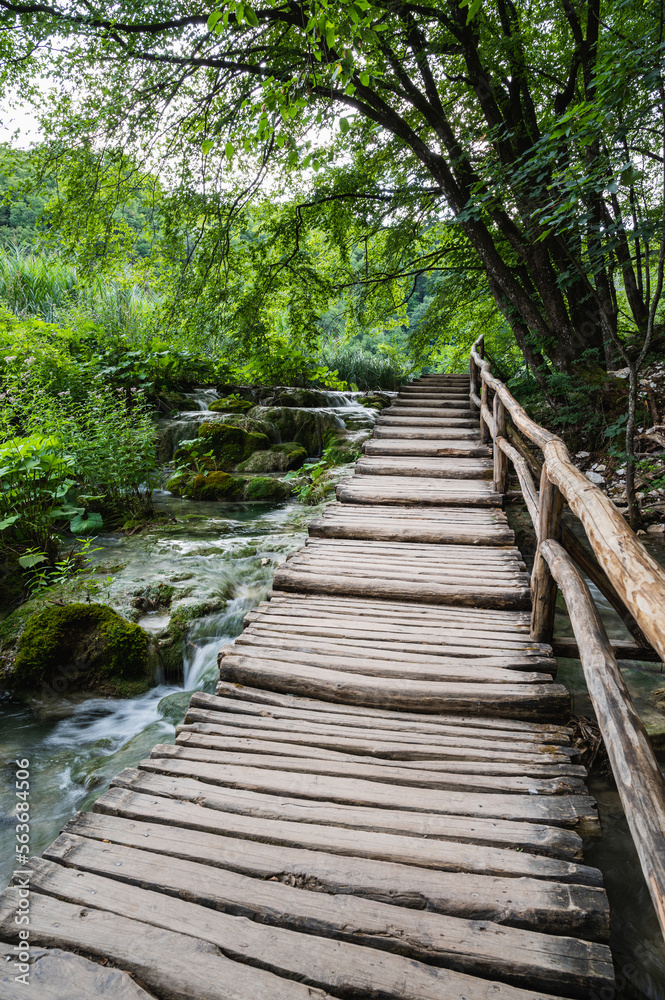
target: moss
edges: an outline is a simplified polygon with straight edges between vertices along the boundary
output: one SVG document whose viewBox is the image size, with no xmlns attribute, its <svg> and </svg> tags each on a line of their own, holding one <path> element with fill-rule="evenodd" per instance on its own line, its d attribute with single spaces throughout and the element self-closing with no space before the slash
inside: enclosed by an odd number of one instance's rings
<svg viewBox="0 0 665 1000">
<path fill-rule="evenodd" d="M 224 607 L 230 593 L 216 600 L 204 600 L 177 607 L 171 615 L 166 632 L 162 634 L 158 642 L 159 657 L 168 681 L 174 678 L 177 682 L 182 679 L 183 665 L 183 659 L 187 635 L 194 621 L 220 610 Z"/>
<path fill-rule="evenodd" d="M 224 422 L 204 422 L 199 429 L 198 438 L 202 440 L 204 452 L 212 451 L 217 465 L 229 469 L 242 462 L 255 452 L 270 448 L 270 440 L 265 434 L 248 430 Z"/>
<path fill-rule="evenodd" d="M 380 411 L 381 410 L 390 404 L 390 398 L 386 396 L 374 395 L 367 396 L 360 399 L 361 404 L 365 407 Z"/>
<path fill-rule="evenodd" d="M 252 408 L 255 404 L 250 400 L 238 399 L 231 397 L 224 397 L 212 403 L 209 407 L 210 410 L 216 412 L 229 412 L 243 413 Z"/>
<path fill-rule="evenodd" d="M 272 402 L 274 406 L 300 407 L 311 408 L 325 406 L 325 397 L 315 391 L 304 388 L 290 388 L 289 390 L 280 392 L 276 394 Z"/>
<path fill-rule="evenodd" d="M 256 500 L 273 501 L 277 502 L 285 500 L 292 495 L 292 489 L 290 485 L 277 479 L 257 476 L 248 481 L 245 490 L 245 499 L 250 500 Z"/>
<path fill-rule="evenodd" d="M 12 686 L 21 689 L 34 689 L 46 683 L 58 689 L 91 688 L 109 694 L 141 693 L 150 687 L 153 661 L 150 637 L 138 626 L 127 621 L 110 608 L 100 604 L 75 603 L 44 608 L 29 618 L 20 636 L 13 666 Z"/>
<path fill-rule="evenodd" d="M 273 445 L 269 450 L 257 451 L 248 459 L 237 467 L 238 471 L 247 472 L 283 472 L 300 467 L 306 459 L 307 453 L 304 447 L 297 442 L 286 442 Z"/>
<path fill-rule="evenodd" d="M 192 477 L 188 489 L 187 495 L 193 500 L 231 500 L 238 499 L 242 496 L 243 488 L 243 480 L 234 477 L 224 472 L 217 471 L 197 474 Z"/>
</svg>

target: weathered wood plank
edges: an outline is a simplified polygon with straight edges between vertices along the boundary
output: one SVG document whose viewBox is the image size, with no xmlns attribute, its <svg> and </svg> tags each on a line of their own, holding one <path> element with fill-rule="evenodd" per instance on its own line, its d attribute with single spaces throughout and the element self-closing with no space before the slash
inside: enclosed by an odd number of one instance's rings
<svg viewBox="0 0 665 1000">
<path fill-rule="evenodd" d="M 497 716 L 469 716 L 441 713 L 424 716 L 420 713 L 413 713 L 382 708 L 363 707 L 308 698 L 304 696 L 295 696 L 271 690 L 234 684 L 220 679 L 216 687 L 216 694 L 240 701 L 283 707 L 302 708 L 324 713 L 326 717 L 340 713 L 361 718 L 387 719 L 427 725 L 453 725 L 475 729 L 481 728 L 506 734 L 521 734 L 528 739 L 543 739 L 547 742 L 569 744 L 571 731 L 561 725 L 508 719 Z"/>
<path fill-rule="evenodd" d="M 83 907 L 35 892 L 31 894 L 30 919 L 31 943 L 44 946 L 74 948 L 102 960 L 110 960 L 135 975 L 163 1000 L 333 1000 L 329 993 L 229 960 L 216 946 L 189 935 L 158 927 L 144 921 L 122 917 L 94 907 L 89 900 Z M 19 929 L 13 922 L 18 897 L 16 889 L 10 887 L 0 897 L 0 935 L 10 941 L 16 941 Z"/>
<path fill-rule="evenodd" d="M 164 864 L 164 880 L 171 891 L 206 901 L 207 907 L 187 908 L 187 917 L 202 940 L 208 941 L 242 962 L 259 963 L 277 973 L 294 975 L 325 988 L 362 990 L 365 996 L 443 1000 L 448 982 L 447 973 L 390 953 L 394 949 L 473 973 L 506 976 L 511 953 L 522 952 L 516 971 L 507 972 L 507 978 L 537 986 L 547 977 L 575 993 L 612 981 L 611 961 L 606 945 L 488 925 L 476 928 L 473 923 L 432 913 L 417 927 L 418 914 L 349 896 L 335 897 L 291 887 L 278 882 L 263 883 L 263 898 L 279 900 L 280 914 L 261 899 L 261 886 L 242 876 L 220 873 L 213 886 L 205 866 L 186 861 L 170 860 Z M 158 862 L 143 851 L 113 846 L 107 856 L 84 838 L 71 838 L 71 845 L 62 844 L 61 851 L 67 864 L 76 863 L 72 855 L 78 855 L 97 870 L 86 888 L 96 887 L 98 895 L 123 916 L 140 916 L 140 897 L 126 886 L 113 888 L 113 881 L 138 881 L 149 887 L 151 910 L 148 920 L 158 926 L 169 927 L 169 902 L 177 902 L 161 895 L 162 873 Z M 46 888 L 84 905 L 87 901 L 81 881 L 55 864 L 47 871 L 35 873 L 35 882 L 43 881 Z M 256 913 L 262 915 L 262 923 L 241 918 Z M 354 943 L 347 943 L 351 924 Z M 231 904 L 232 914 L 221 912 Z"/>
<path fill-rule="evenodd" d="M 4 1000 L 25 1000 L 26 996 L 35 997 L 39 1000 L 88 1000 L 99 997 L 112 997 L 116 1000 L 154 1000 L 154 994 L 143 989 L 124 971 L 96 963 L 71 952 L 30 946 L 28 963 L 29 969 L 27 984 L 15 979 L 23 973 L 13 965 L 17 960 L 15 945 L 0 943 L 0 997 Z M 40 860 L 39 865 L 48 864 Z"/>
<path fill-rule="evenodd" d="M 306 825 L 305 840 L 310 826 L 339 827 L 422 838 L 455 841 L 523 849 L 533 854 L 541 854 L 571 861 L 581 861 L 582 841 L 578 834 L 569 829 L 533 823 L 458 816 L 442 816 L 426 812 L 413 812 L 395 809 L 388 810 L 289 798 L 246 790 L 203 787 L 193 779 L 178 779 L 127 768 L 122 774 L 122 784 L 117 784 L 97 799 L 94 806 L 94 811 L 174 825 L 276 843 L 275 825 L 263 824 L 264 820 L 286 822 L 290 839 L 282 842 L 293 845 L 297 832 L 290 824 Z M 332 845 L 327 850 L 338 853 L 334 834 L 330 834 Z"/>
<path fill-rule="evenodd" d="M 582 835 L 597 835 L 599 829 L 596 806 L 588 795 L 572 795 L 548 796 L 427 790 L 427 807 L 433 813 L 492 817 L 511 820 L 524 820 L 572 827 Z M 300 798 L 327 799 L 347 804 L 423 811 L 423 797 L 412 788 L 373 781 L 317 775 L 300 775 L 296 786 Z M 239 766 L 217 766 L 163 758 L 141 760 L 139 769 L 154 773 L 195 778 L 210 784 L 288 795 L 293 794 L 293 776 L 287 773 Z"/>
<path fill-rule="evenodd" d="M 301 667 L 297 665 L 230 657 L 220 659 L 220 678 L 238 683 L 272 688 L 287 693 L 296 693 L 323 699 L 377 707 L 384 706 L 437 713 L 443 709 L 465 712 L 481 712 L 490 707 L 511 717 L 537 718 L 542 716 L 555 717 L 565 715 L 570 709 L 570 695 L 562 685 L 552 683 L 540 685 L 450 683 L 372 677 L 358 674 L 350 675 L 339 671 Z"/>
</svg>

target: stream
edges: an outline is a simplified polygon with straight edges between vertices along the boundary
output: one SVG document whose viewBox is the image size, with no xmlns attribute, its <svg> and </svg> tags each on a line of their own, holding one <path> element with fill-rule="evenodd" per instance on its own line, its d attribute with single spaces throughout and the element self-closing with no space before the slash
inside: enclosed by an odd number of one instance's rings
<svg viewBox="0 0 665 1000">
<path fill-rule="evenodd" d="M 144 696 L 128 700 L 60 695 L 36 703 L 33 710 L 9 701 L 0 702 L 0 759 L 7 779 L 0 788 L 0 889 L 6 885 L 14 866 L 13 763 L 19 756 L 30 759 L 32 820 L 30 849 L 40 855 L 76 811 L 88 808 L 121 769 L 135 766 L 157 743 L 173 741 L 176 724 L 181 721 L 192 691 L 215 689 L 218 650 L 242 631 L 244 614 L 267 595 L 276 566 L 303 543 L 307 524 L 316 511 L 295 501 L 279 504 L 193 502 L 157 492 L 154 505 L 174 519 L 129 537 L 117 532 L 98 537 L 92 575 L 97 591 L 93 598 L 118 606 L 126 596 L 156 583 L 176 586 L 180 605 L 207 603 L 217 609 L 193 620 L 186 639 L 180 681 L 163 679 Z M 602 840 L 585 844 L 585 862 L 602 870 L 612 909 L 612 948 L 619 978 L 617 991 L 591 1000 L 612 1000 L 617 996 L 639 1000 L 665 1000 L 665 947 L 612 777 L 593 774 L 589 790 L 598 802 L 603 830 Z M 665 719 L 655 704 L 665 679 L 653 664 L 633 665 L 623 671 L 645 722 L 665 728 Z M 559 677 L 573 693 L 575 714 L 592 714 L 579 661 L 561 659 Z M 600 594 L 593 592 L 611 638 L 627 638 L 622 623 Z M 168 622 L 169 608 L 156 609 L 141 614 L 138 623 L 158 636 Z M 557 635 L 572 634 L 565 610 L 557 610 Z M 665 566 L 665 545 L 648 542 L 651 552 Z M 529 560 L 529 538 L 518 530 L 518 542 Z"/>
</svg>

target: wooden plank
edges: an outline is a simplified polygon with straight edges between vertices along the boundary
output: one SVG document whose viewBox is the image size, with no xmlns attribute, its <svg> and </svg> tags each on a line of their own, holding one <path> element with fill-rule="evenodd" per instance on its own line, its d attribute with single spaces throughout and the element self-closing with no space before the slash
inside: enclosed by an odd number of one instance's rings
<svg viewBox="0 0 665 1000">
<path fill-rule="evenodd" d="M 447 487 L 437 488 L 437 484 L 445 484 L 448 480 L 427 480 L 416 477 L 368 476 L 358 475 L 339 484 L 336 489 L 337 499 L 342 502 L 375 504 L 418 505 L 425 506 L 446 504 L 466 507 L 470 505 L 497 507 L 500 502 L 498 494 L 490 492 L 486 494 L 461 490 L 455 491 Z M 419 490 L 418 481 L 430 484 L 427 489 Z"/>
<path fill-rule="evenodd" d="M 434 542 L 441 544 L 458 543 L 473 545 L 505 544 L 514 541 L 514 534 L 510 528 L 502 529 L 491 526 L 475 528 L 467 528 L 452 524 L 447 526 L 431 525 L 414 526 L 388 522 L 355 522 L 342 518 L 337 520 L 322 517 L 312 520 L 309 524 L 308 529 L 311 536 L 326 538 Z"/>
<path fill-rule="evenodd" d="M 25 1000 L 27 994 L 42 1000 L 83 1000 L 105 996 L 120 1000 L 154 1000 L 154 994 L 146 992 L 124 971 L 96 963 L 75 954 L 57 949 L 40 948 L 30 944 L 28 964 L 29 968 L 27 984 L 15 978 L 24 974 L 13 965 L 17 960 L 16 945 L 0 943 L 0 997 L 4 1000 Z M 47 864 L 39 859 L 39 865 Z"/>
<path fill-rule="evenodd" d="M 472 585 L 464 589 L 458 585 L 429 582 L 418 583 L 411 580 L 380 580 L 369 578 L 305 572 L 282 566 L 276 571 L 274 584 L 281 589 L 332 594 L 383 597 L 440 603 L 447 603 L 458 606 L 471 606 L 484 605 L 497 608 L 525 608 L 530 605 L 529 589 L 519 586 L 503 587 Z"/>
<path fill-rule="evenodd" d="M 419 914 L 350 896 L 332 897 L 275 882 L 261 883 L 219 870 L 212 886 L 207 866 L 175 859 L 163 862 L 163 879 L 171 892 L 206 902 L 207 906 L 187 910 L 187 923 L 193 923 L 198 935 L 243 962 L 258 962 L 281 974 L 294 974 L 323 987 L 385 997 L 443 1000 L 449 980 L 444 971 L 390 953 L 394 950 L 483 975 L 497 975 L 537 986 L 548 980 L 575 992 L 613 982 L 609 949 L 604 945 L 487 924 L 477 928 L 472 922 L 436 914 Z M 142 851 L 118 846 L 101 852 L 95 843 L 72 837 L 69 846 L 62 837 L 59 852 L 69 866 L 79 861 L 92 868 L 98 895 L 123 915 L 140 915 L 140 895 L 105 883 L 113 880 L 142 883 L 150 892 L 150 922 L 162 927 L 169 927 L 169 899 L 161 895 L 162 873 L 159 861 Z M 54 864 L 48 871 L 37 872 L 34 880 L 80 904 L 88 902 L 81 880 Z M 519 951 L 522 955 L 516 970 L 509 970 Z M 239 920 L 243 915 L 257 914 L 260 920 Z M 235 916 L 218 912 L 232 906 Z M 347 943 L 351 926 L 354 943 Z M 279 926 L 262 927 L 263 920 Z"/>
<path fill-rule="evenodd" d="M 177 745 L 156 745 L 150 755 L 158 759 L 179 759 L 226 765 L 251 767 L 312 775 L 358 778 L 426 789 L 454 789 L 472 792 L 512 792 L 526 794 L 585 794 L 586 790 L 582 776 L 569 773 L 576 765 L 554 765 L 549 768 L 543 763 L 525 765 L 520 774 L 516 765 L 509 762 L 492 762 L 481 769 L 472 767 L 470 760 L 452 768 L 428 766 L 419 772 L 408 760 L 403 767 L 401 759 L 363 761 L 361 752 L 332 757 L 332 751 L 300 741 L 282 743 L 274 733 L 260 740 L 261 733 L 237 737 L 237 732 L 214 723 L 200 725 L 207 732 L 179 730 Z"/>
<path fill-rule="evenodd" d="M 216 694 L 241 701 L 282 707 L 301 708 L 324 713 L 326 717 L 339 713 L 364 719 L 368 718 L 397 720 L 416 724 L 445 725 L 487 729 L 511 734 L 511 738 L 517 738 L 520 733 L 528 739 L 543 739 L 548 742 L 566 744 L 570 742 L 571 731 L 560 725 L 507 719 L 495 716 L 464 716 L 460 714 L 434 714 L 426 716 L 406 711 L 396 711 L 383 707 L 379 709 L 332 702 L 291 695 L 271 690 L 244 686 L 221 680 L 216 685 Z"/>
<path fill-rule="evenodd" d="M 451 683 L 377 678 L 364 675 L 351 675 L 337 671 L 278 664 L 265 661 L 253 661 L 248 657 L 240 659 L 222 659 L 220 663 L 220 678 L 242 684 L 273 688 L 286 693 L 297 693 L 323 699 L 378 707 L 383 706 L 428 712 L 448 711 L 481 712 L 489 707 L 510 717 L 536 718 L 540 716 L 555 717 L 564 715 L 570 711 L 570 695 L 562 685 L 552 683 L 540 685 Z"/>
<path fill-rule="evenodd" d="M 361 726 L 366 732 L 389 725 L 392 730 L 410 733 L 414 737 L 418 734 L 439 734 L 459 736 L 470 736 L 482 740 L 510 740 L 517 751 L 526 741 L 536 749 L 543 744 L 549 745 L 569 742 L 564 730 L 559 733 L 554 727 L 546 728 L 544 733 L 513 729 L 506 732 L 505 728 L 490 728 L 492 720 L 487 720 L 485 727 L 473 724 L 474 720 L 455 717 L 443 718 L 440 722 L 431 716 L 406 717 L 401 713 L 356 714 L 360 711 L 338 705 L 338 712 L 327 702 L 310 702 L 306 699 L 298 699 L 294 705 L 292 700 L 275 694 L 276 704 L 267 704 L 259 700 L 253 701 L 239 696 L 239 689 L 229 685 L 233 693 L 229 696 L 212 695 L 205 692 L 194 692 L 190 702 L 190 709 L 200 708 L 218 712 L 222 715 L 227 711 L 265 717 L 321 721 L 321 713 L 325 712 L 325 721 L 330 725 L 352 723 Z M 220 681 L 220 687 L 225 687 Z"/>
<path fill-rule="evenodd" d="M 582 860 L 582 841 L 578 834 L 569 829 L 528 822 L 432 814 L 394 809 L 379 809 L 278 796 L 246 790 L 204 786 L 192 779 L 178 779 L 127 768 L 117 784 L 98 798 L 93 806 L 96 812 L 167 824 L 276 843 L 274 822 L 287 823 L 284 844 L 297 845 L 298 832 L 291 824 L 308 827 L 301 837 L 307 840 L 310 826 L 338 827 L 430 839 L 447 840 L 526 850 L 531 853 L 575 861 Z M 337 850 L 334 834 L 329 832 L 330 852 L 346 854 Z"/>
<path fill-rule="evenodd" d="M 386 426 L 377 422 L 373 434 L 373 439 L 414 440 L 438 440 L 455 441 L 459 440 L 480 441 L 480 437 L 477 427 L 461 426 L 455 426 L 453 421 L 453 426 L 449 425 L 442 427 L 429 427 L 425 426 L 407 427 L 391 424 Z"/>
<path fill-rule="evenodd" d="M 533 743 L 521 743 L 516 746 L 514 742 L 496 737 L 491 740 L 468 735 L 462 731 L 452 734 L 413 733 L 406 730 L 391 730 L 388 721 L 382 727 L 374 727 L 370 730 L 349 720 L 331 724 L 324 720 L 315 721 L 304 717 L 296 719 L 253 715 L 228 711 L 220 718 L 220 712 L 190 705 L 184 721 L 201 721 L 221 723 L 265 732 L 274 731 L 309 737 L 321 735 L 335 739 L 355 739 L 365 744 L 374 743 L 377 747 L 376 756 L 391 756 L 402 747 L 404 758 L 419 759 L 448 759 L 453 756 L 462 759 L 504 759 L 525 763 L 548 760 L 552 763 L 568 763 L 579 755 L 575 748 Z M 384 751 L 379 749 L 379 744 L 392 749 Z"/>
<path fill-rule="evenodd" d="M 235 650 L 250 656 L 255 649 L 268 649 L 290 653 L 316 654 L 324 656 L 346 657 L 350 660 L 361 658 L 365 662 L 376 660 L 387 661 L 393 651 L 399 653 L 399 658 L 407 669 L 437 667 L 454 669 L 456 664 L 474 668 L 493 667 L 515 672 L 532 671 L 553 675 L 556 671 L 556 660 L 533 652 L 509 646 L 505 655 L 499 655 L 500 646 L 489 645 L 489 641 L 481 639 L 476 649 L 471 645 L 456 645 L 465 641 L 452 636 L 440 643 L 418 644 L 405 641 L 381 642 L 371 647 L 372 632 L 365 641 L 344 637 L 342 628 L 322 626 L 321 631 L 330 633 L 326 635 L 309 634 L 318 631 L 309 625 L 299 639 L 298 625 L 272 625 L 269 618 L 249 626 L 234 642 Z M 279 658 L 270 653 L 270 658 Z"/>
<path fill-rule="evenodd" d="M 570 826 L 583 835 L 597 834 L 599 828 L 595 804 L 588 795 L 549 796 L 428 790 L 427 807 L 433 813 L 473 816 L 487 816 L 501 819 L 533 821 L 546 824 Z M 366 780 L 315 775 L 301 775 L 298 780 L 297 787 L 299 798 L 336 801 L 347 804 L 422 811 L 422 795 L 408 787 Z M 163 758 L 142 760 L 139 769 L 159 774 L 196 778 L 210 784 L 266 792 L 277 795 L 293 795 L 293 776 L 287 773 L 237 766 L 217 766 Z"/>
<path fill-rule="evenodd" d="M 125 918 L 93 907 L 91 895 L 84 907 L 33 891 L 30 901 L 30 939 L 32 944 L 61 948 L 73 948 L 106 961 L 110 960 L 136 976 L 150 989 L 166 1000 L 333 1000 L 329 993 L 227 959 L 217 946 L 185 934 L 154 926 L 142 920 Z M 19 928 L 13 923 L 18 901 L 17 889 L 10 887 L 0 897 L 0 935 L 11 942 L 17 940 Z"/>
<path fill-rule="evenodd" d="M 552 670 L 543 671 L 528 669 L 534 665 L 526 662 L 504 666 L 499 658 L 478 658 L 451 657 L 428 661 L 407 658 L 400 663 L 395 658 L 381 657 L 380 650 L 373 650 L 373 656 L 365 656 L 361 648 L 353 652 L 343 648 L 331 648 L 325 651 L 317 651 L 313 648 L 307 649 L 294 649 L 294 645 L 263 637 L 253 642 L 234 643 L 228 654 L 249 655 L 256 658 L 296 662 L 312 666 L 326 667 L 349 672 L 360 672 L 366 675 L 406 677 L 423 680 L 430 678 L 434 680 L 449 681 L 457 680 L 478 683 L 490 682 L 499 683 L 550 683 Z M 251 634 L 244 639 L 252 639 Z"/>
</svg>

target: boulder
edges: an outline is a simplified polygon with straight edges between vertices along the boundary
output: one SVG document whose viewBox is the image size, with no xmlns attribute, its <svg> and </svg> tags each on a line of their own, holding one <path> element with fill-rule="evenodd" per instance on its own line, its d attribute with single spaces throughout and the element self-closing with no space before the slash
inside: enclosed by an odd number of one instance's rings
<svg viewBox="0 0 665 1000">
<path fill-rule="evenodd" d="M 310 457 L 320 454 L 323 448 L 324 434 L 326 430 L 344 428 L 344 422 L 335 414 L 316 409 L 298 408 L 282 406 L 255 407 L 251 417 L 270 422 L 276 429 L 282 442 L 296 442 L 302 445 Z"/>
<path fill-rule="evenodd" d="M 237 466 L 237 471 L 254 473 L 263 472 L 284 472 L 300 468 L 307 457 L 307 450 L 297 442 L 286 442 L 274 445 L 269 450 L 257 451 L 244 462 Z"/>
<path fill-rule="evenodd" d="M 59 694 L 76 690 L 95 691 L 104 695 L 134 697 L 148 690 L 152 683 L 157 660 L 157 655 L 150 636 L 136 624 L 127 621 L 109 607 L 91 602 L 45 606 L 25 619 L 12 654 L 7 658 L 4 679 L 8 688 L 18 692 L 37 693 L 46 685 Z"/>
<path fill-rule="evenodd" d="M 207 470 L 202 472 L 180 472 L 167 483 L 165 488 L 176 495 L 195 500 L 228 501 L 240 499 L 243 493 L 244 481 L 222 471 L 211 471 Z"/>
<path fill-rule="evenodd" d="M 364 407 L 379 411 L 391 404 L 391 397 L 386 394 L 373 393 L 371 394 L 360 398 L 359 401 Z"/>
<path fill-rule="evenodd" d="M 253 401 L 227 396 L 213 402 L 209 405 L 209 410 L 215 412 L 229 412 L 244 413 L 253 408 L 255 404 Z"/>
<path fill-rule="evenodd" d="M 277 390 L 269 405 L 302 408 L 307 408 L 322 407 L 326 405 L 326 398 L 325 394 L 307 388 L 292 387 L 282 390 Z"/>
<path fill-rule="evenodd" d="M 201 442 L 201 450 L 203 454 L 211 452 L 217 468 L 230 469 L 246 459 L 256 451 L 268 449 L 271 442 L 265 434 L 244 428 L 227 422 L 206 421 L 199 427 L 198 438 Z"/>
<path fill-rule="evenodd" d="M 292 488 L 289 483 L 267 477 L 256 476 L 248 480 L 245 488 L 244 497 L 247 500 L 271 502 L 279 502 L 288 499 L 292 494 Z"/>
</svg>

